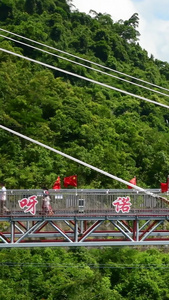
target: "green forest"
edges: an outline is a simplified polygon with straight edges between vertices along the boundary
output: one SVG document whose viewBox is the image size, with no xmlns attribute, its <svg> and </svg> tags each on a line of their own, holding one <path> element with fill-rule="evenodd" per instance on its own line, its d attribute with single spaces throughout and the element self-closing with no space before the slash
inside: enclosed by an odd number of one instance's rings
<svg viewBox="0 0 169 300">
<path fill-rule="evenodd" d="M 136 176 L 138 185 L 147 188 L 160 188 L 160 182 L 164 182 L 169 174 L 169 110 L 131 95 L 131 93 L 169 106 L 169 64 L 155 58 L 139 45 L 139 16 L 136 12 L 127 20 L 113 21 L 110 15 L 92 11 L 88 15 L 77 10 L 71 0 L 0 0 L 0 124 L 15 131 L 123 179 L 127 181 Z M 160 248 L 119 248 L 115 247 L 95 248 L 72 247 L 68 248 L 46 248 L 0 249 L 0 299 L 5 300 L 145 300 L 169 300 L 169 258 L 167 245 Z M 19 137 L 0 128 L 0 181 L 4 182 L 7 189 L 38 189 L 45 185 L 50 189 L 58 176 L 62 179 L 67 176 L 78 174 L 78 188 L 86 189 L 126 188 L 123 183 L 111 179 L 91 169 Z M 18 56 L 10 54 L 15 52 Z"/>
<path fill-rule="evenodd" d="M 4 126 L 114 175 L 128 181 L 136 175 L 138 185 L 147 188 L 160 188 L 160 182 L 165 181 L 169 173 L 169 127 L 168 123 L 169 113 L 167 109 L 112 89 L 82 79 L 59 70 L 61 69 L 105 84 L 167 105 L 169 101 L 167 94 L 169 87 L 169 64 L 148 56 L 147 51 L 139 46 L 139 34 L 138 30 L 139 18 L 137 12 L 127 20 L 114 22 L 109 14 L 103 14 L 93 11 L 88 15 L 75 9 L 71 1 L 61 0 L 0 0 L 0 42 L 1 48 L 57 68 L 52 69 L 28 60 L 0 51 L 0 123 Z M 4 130 L 0 129 L 0 180 L 4 182 L 7 188 L 40 188 L 43 184 L 50 188 L 58 176 L 62 177 L 78 174 L 78 188 L 127 188 L 124 184 L 107 177 L 89 168 L 23 139 Z M 49 46 L 49 48 L 24 39 L 18 36 Z M 163 87 L 162 93 L 156 93 L 158 86 Z M 131 76 L 119 75 L 118 71 Z M 138 82 L 134 77 L 146 82 Z M 148 82 L 154 85 L 149 87 Z"/>
<path fill-rule="evenodd" d="M 168 287 L 169 277 L 169 256 L 167 252 L 151 248 L 147 250 L 138 251 L 138 249 L 130 248 L 109 248 L 99 249 L 95 248 L 91 249 L 81 248 L 70 248 L 71 249 L 59 248 L 11 249 L 4 249 L 0 251 L 0 299 L 5 300 L 97 300 L 165 300 L 169 299 L 169 291 Z"/>
</svg>

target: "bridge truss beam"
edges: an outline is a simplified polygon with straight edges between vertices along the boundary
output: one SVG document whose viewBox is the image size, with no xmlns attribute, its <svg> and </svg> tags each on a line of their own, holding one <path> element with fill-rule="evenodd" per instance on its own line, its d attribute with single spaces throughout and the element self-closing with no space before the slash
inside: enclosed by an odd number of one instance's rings
<svg viewBox="0 0 169 300">
<path fill-rule="evenodd" d="M 122 215 L 114 216 L 86 216 L 80 213 L 79 215 L 59 217 L 54 216 L 32 217 L 1 217 L 0 222 L 1 229 L 0 236 L 0 248 L 21 247 L 35 247 L 60 246 L 64 247 L 77 246 L 85 246 L 89 247 L 100 246 L 124 246 L 169 245 L 169 234 L 168 215 L 160 216 L 126 216 Z"/>
</svg>

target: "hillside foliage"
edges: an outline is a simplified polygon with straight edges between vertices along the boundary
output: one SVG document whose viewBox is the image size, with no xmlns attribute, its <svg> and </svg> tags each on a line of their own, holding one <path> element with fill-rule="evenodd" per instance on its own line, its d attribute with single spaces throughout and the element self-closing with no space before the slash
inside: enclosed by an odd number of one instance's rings
<svg viewBox="0 0 169 300">
<path fill-rule="evenodd" d="M 69 249 L 59 248 L 9 249 L 4 249 L 0 251 L 0 259 L 1 263 L 0 274 L 0 284 L 1 282 L 0 297 L 3 300 L 51 300 L 55 299 L 60 300 L 84 300 L 88 299 L 109 300 L 133 300 L 137 299 L 142 300 L 169 300 L 168 284 L 169 272 L 169 260 L 168 253 L 153 248 L 145 251 L 138 251 L 138 249 L 128 248 L 120 248 L 89 249 L 78 247 Z"/>
<path fill-rule="evenodd" d="M 137 176 L 139 186 L 152 188 L 160 186 L 160 182 L 165 180 L 169 172 L 169 113 L 166 109 L 114 90 L 79 78 L 63 72 L 59 69 L 68 71 L 79 75 L 165 104 L 169 104 L 168 97 L 126 82 L 119 79 L 120 75 L 111 71 L 111 69 L 136 77 L 154 84 L 153 90 L 158 90 L 157 85 L 166 89 L 165 94 L 169 88 L 169 64 L 148 56 L 147 51 L 139 45 L 139 34 L 138 29 L 139 17 L 136 13 L 127 20 L 114 22 L 109 14 L 102 14 L 91 10 L 90 15 L 80 12 L 74 8 L 71 1 L 59 0 L 1 0 L 0 5 L 0 28 L 50 46 L 53 50 L 1 31 L 0 43 L 2 48 L 58 68 L 52 69 L 25 59 L 0 51 L 0 124 L 92 165 L 126 180 L 130 180 L 133 176 Z M 7 188 L 39 188 L 45 184 L 50 188 L 58 176 L 63 177 L 77 174 L 79 188 L 125 188 L 124 184 L 119 183 L 96 172 L 61 156 L 0 129 L 0 179 L 5 182 Z M 66 55 L 65 51 L 86 60 L 81 61 L 74 57 Z M 43 52 L 25 45 L 25 43 L 44 50 Z M 136 79 L 121 77 L 135 83 Z M 70 60 L 81 63 L 75 65 Z M 99 65 L 103 65 L 108 69 L 102 69 Z M 138 83 L 147 87 L 147 83 Z M 7 39 L 3 36 L 13 38 L 14 40 Z M 85 67 L 81 64 L 86 64 L 89 68 Z M 107 76 L 106 73 L 114 76 Z"/>
</svg>

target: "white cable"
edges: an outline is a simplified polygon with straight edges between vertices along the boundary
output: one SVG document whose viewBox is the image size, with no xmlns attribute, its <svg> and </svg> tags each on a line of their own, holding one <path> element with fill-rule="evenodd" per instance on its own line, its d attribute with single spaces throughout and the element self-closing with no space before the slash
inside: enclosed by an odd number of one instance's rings
<svg viewBox="0 0 169 300">
<path fill-rule="evenodd" d="M 2 37 L 15 42 L 23 45 L 48 54 L 56 57 L 67 61 L 81 66 L 103 74 L 117 79 L 131 84 L 142 88 L 146 89 L 155 93 L 157 93 L 164 96 L 169 97 L 169 95 L 156 90 L 150 88 L 136 83 L 130 81 L 119 77 L 112 74 L 107 73 L 98 69 L 93 68 L 75 61 L 69 59 L 53 53 L 47 51 L 33 46 L 14 39 L 0 34 L 0 37 Z"/>
<path fill-rule="evenodd" d="M 89 164 L 82 161 L 64 153 L 60 151 L 46 145 L 38 141 L 28 137 L 15 131 L 8 128 L 2 125 L 0 125 L 0 129 L 1 128 L 20 137 L 29 141 L 40 146 L 56 153 L 82 165 L 84 165 L 84 166 L 94 170 L 106 176 L 116 180 L 129 186 L 140 192 L 143 192 L 147 194 L 158 198 L 160 196 L 155 194 L 154 194 L 140 187 L 120 178 L 102 170 Z"/>
<path fill-rule="evenodd" d="M 46 145 L 33 139 L 26 136 L 8 128 L 2 125 L 0 125 L 0 129 L 1 128 L 20 137 L 25 139 L 31 142 L 49 150 L 76 162 L 82 165 L 102 174 L 115 180 L 125 184 L 126 185 L 131 187 L 140 192 L 143 192 L 148 195 L 159 199 L 163 201 L 168 204 L 169 204 L 169 203 L 168 199 L 165 198 L 144 189 L 127 181 L 120 178 L 102 170 L 89 164 L 82 161 L 64 153 L 60 151 Z"/>
<path fill-rule="evenodd" d="M 135 77 L 110 68 L 97 63 L 91 61 L 77 56 L 64 51 L 47 45 L 36 41 L 25 37 L 9 31 L 4 29 L 0 28 L 0 30 L 13 35 L 18 37 L 29 41 L 37 44 L 48 48 L 52 50 L 57 51 L 59 52 L 70 56 L 81 60 L 89 63 L 100 67 L 105 69 L 119 74 L 139 81 L 153 86 L 164 90 L 169 91 L 169 89 L 162 87 L 152 83 L 146 81 Z"/>
<path fill-rule="evenodd" d="M 0 50 L 9 54 L 11 54 L 18 57 L 23 58 L 29 61 L 31 61 L 35 63 L 39 64 L 52 69 L 65 73 L 69 75 L 74 76 L 87 81 L 94 83 L 99 85 L 125 94 L 142 100 L 155 104 L 159 106 L 164 107 L 168 109 L 169 109 L 169 106 L 155 101 L 149 99 L 132 93 L 130 93 L 126 91 L 116 88 L 100 82 L 94 80 L 77 74 L 64 70 L 42 62 L 26 57 L 17 53 L 15 53 L 11 51 L 1 48 L 0 49 Z"/>
</svg>

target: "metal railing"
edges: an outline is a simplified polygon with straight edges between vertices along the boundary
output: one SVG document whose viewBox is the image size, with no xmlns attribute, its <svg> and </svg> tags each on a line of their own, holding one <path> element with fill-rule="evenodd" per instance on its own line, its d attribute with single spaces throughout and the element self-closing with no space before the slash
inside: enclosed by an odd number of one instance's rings
<svg viewBox="0 0 169 300">
<path fill-rule="evenodd" d="M 82 213 L 88 214 L 93 213 L 101 213 L 105 214 L 110 213 L 116 214 L 115 206 L 113 203 L 120 198 L 129 197 L 131 205 L 130 209 L 130 213 L 136 213 L 134 214 L 145 213 L 150 214 L 154 213 L 159 214 L 164 211 L 169 209 L 169 205 L 157 197 L 152 196 L 151 193 L 160 195 L 160 190 L 157 189 L 149 190 L 150 194 L 148 195 L 141 192 L 138 192 L 132 189 L 131 190 L 127 189 L 112 189 L 108 190 L 102 189 L 63 189 L 59 190 L 49 190 L 51 200 L 51 204 L 52 208 L 54 214 L 65 213 L 69 214 Z M 7 197 L 5 205 L 7 208 L 7 210 L 1 208 L 0 214 L 17 215 L 28 213 L 29 215 L 30 211 L 24 212 L 26 206 L 21 208 L 19 204 L 21 200 L 26 199 L 30 200 L 30 197 L 35 196 L 36 201 L 36 210 L 34 215 L 43 214 L 43 190 L 37 190 L 30 189 L 18 190 L 14 189 L 12 190 L 7 190 Z M 165 194 L 165 197 L 168 199 L 169 195 Z"/>
</svg>

